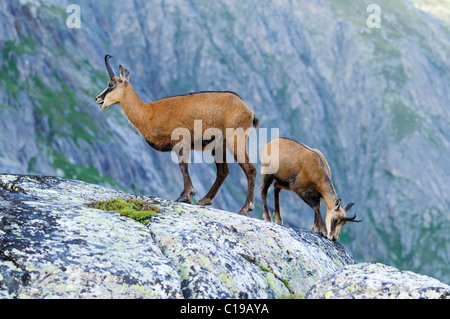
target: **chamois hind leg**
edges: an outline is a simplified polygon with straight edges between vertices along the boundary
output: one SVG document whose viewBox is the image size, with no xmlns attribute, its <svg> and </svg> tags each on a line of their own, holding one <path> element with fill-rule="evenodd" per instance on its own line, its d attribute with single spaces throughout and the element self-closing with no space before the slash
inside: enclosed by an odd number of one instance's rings
<svg viewBox="0 0 450 319">
<path fill-rule="evenodd" d="M 261 189 L 261 199 L 262 197 L 264 211 L 263 216 L 265 221 L 269 221 L 270 222 L 272 221 L 267 204 L 267 196 L 268 190 L 273 181 L 274 177 L 272 174 L 264 174 L 263 173 L 262 178 L 263 183 Z"/>
<path fill-rule="evenodd" d="M 276 223 L 282 225 L 283 223 L 280 212 L 279 200 L 279 196 L 281 189 L 276 181 L 274 184 L 274 207 L 275 205 L 274 212 L 274 218 Z"/>
<path fill-rule="evenodd" d="M 192 198 L 195 194 L 195 190 L 192 184 L 192 182 L 189 174 L 188 167 L 187 158 L 183 158 L 183 150 L 181 150 L 178 154 L 179 165 L 183 178 L 184 188 L 180 195 L 180 197 L 175 201 L 187 203 L 191 203 L 192 202 Z"/>
<path fill-rule="evenodd" d="M 220 158 L 216 158 L 216 155 L 214 149 L 212 152 L 215 162 L 217 170 L 217 174 L 216 179 L 213 185 L 209 191 L 197 204 L 201 206 L 210 205 L 212 204 L 213 199 L 217 196 L 218 192 L 224 181 L 229 174 L 228 164 L 226 162 L 226 149 L 224 144 L 222 151 L 222 155 Z"/>
<path fill-rule="evenodd" d="M 254 210 L 254 194 L 255 180 L 257 171 L 254 165 L 250 162 L 247 150 L 247 135 L 245 138 L 245 143 L 240 143 L 241 149 L 238 148 L 238 143 L 234 143 L 233 148 L 231 151 L 235 159 L 243 170 L 246 176 L 248 186 L 246 202 L 242 208 L 239 211 L 240 214 L 247 216 L 248 212 Z"/>
</svg>

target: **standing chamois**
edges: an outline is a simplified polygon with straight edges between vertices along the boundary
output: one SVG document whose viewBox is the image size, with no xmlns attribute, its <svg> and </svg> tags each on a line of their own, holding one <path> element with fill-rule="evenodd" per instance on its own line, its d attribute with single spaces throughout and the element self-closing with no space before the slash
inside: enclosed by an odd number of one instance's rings
<svg viewBox="0 0 450 319">
<path fill-rule="evenodd" d="M 192 184 L 188 170 L 188 155 L 186 149 L 192 149 L 206 151 L 209 143 L 215 142 L 216 148 L 211 150 L 217 167 L 217 177 L 209 192 L 199 201 L 198 205 L 211 205 L 225 179 L 229 173 L 226 157 L 226 150 L 229 150 L 245 173 L 248 185 L 246 202 L 240 210 L 241 214 L 245 215 L 254 208 L 254 189 L 256 173 L 256 167 L 250 162 L 247 150 L 247 140 L 252 126 L 256 128 L 259 122 L 254 113 L 242 100 L 238 95 L 232 92 L 201 92 L 164 98 L 151 103 L 144 103 L 139 97 L 129 82 L 130 78 L 129 71 L 119 65 L 120 75 L 116 77 L 109 63 L 111 56 L 105 55 L 105 64 L 110 78 L 107 88 L 95 98 L 102 110 L 118 102 L 133 125 L 139 129 L 148 144 L 153 148 L 161 152 L 175 151 L 183 177 L 184 188 L 177 201 L 191 203 L 195 190 Z M 190 134 L 188 142 L 173 133 L 178 129 L 182 129 Z M 227 139 L 226 133 L 229 129 L 243 132 L 241 136 L 233 135 L 232 138 Z M 193 127 L 201 120 L 201 128 L 200 132 Z M 216 134 L 211 134 L 211 130 L 215 130 Z"/>
<path fill-rule="evenodd" d="M 277 223 L 282 224 L 279 205 L 279 194 L 281 189 L 290 190 L 294 192 L 315 211 L 315 216 L 313 228 L 315 232 L 321 232 L 322 235 L 333 241 L 337 239 L 342 226 L 349 222 L 360 222 L 363 220 L 355 220 L 356 216 L 350 217 L 346 217 L 346 213 L 355 203 L 350 203 L 342 208 L 332 183 L 330 167 L 321 152 L 316 149 L 312 149 L 305 145 L 290 139 L 284 138 L 277 138 L 265 145 L 261 153 L 262 168 L 261 169 L 263 184 L 261 188 L 261 193 L 264 209 L 264 219 L 271 222 L 271 218 L 267 206 L 267 193 L 268 189 L 273 182 L 274 186 L 274 218 Z M 320 202 L 323 197 L 327 210 L 325 225 L 320 212 Z"/>
</svg>

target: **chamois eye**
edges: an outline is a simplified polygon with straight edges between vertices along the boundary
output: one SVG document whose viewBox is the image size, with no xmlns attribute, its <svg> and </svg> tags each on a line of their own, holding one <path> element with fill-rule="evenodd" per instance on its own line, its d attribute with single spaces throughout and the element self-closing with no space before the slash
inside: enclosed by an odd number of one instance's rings
<svg viewBox="0 0 450 319">
<path fill-rule="evenodd" d="M 332 220 L 333 223 L 338 224 L 339 222 L 339 218 L 335 217 L 333 217 Z"/>
<path fill-rule="evenodd" d="M 109 82 L 108 86 L 111 87 L 113 87 L 113 83 L 111 82 Z"/>
</svg>

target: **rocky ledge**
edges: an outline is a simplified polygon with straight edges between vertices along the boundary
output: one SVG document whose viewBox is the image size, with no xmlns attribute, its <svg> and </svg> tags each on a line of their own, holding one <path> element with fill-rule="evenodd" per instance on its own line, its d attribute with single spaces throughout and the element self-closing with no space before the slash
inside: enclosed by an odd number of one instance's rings
<svg viewBox="0 0 450 319">
<path fill-rule="evenodd" d="M 322 278 L 310 288 L 305 297 L 313 299 L 319 298 L 322 299 L 349 299 L 353 298 L 362 299 L 450 299 L 450 287 L 433 278 L 408 271 L 401 271 L 395 268 L 379 263 L 363 263 L 344 266 L 334 273 Z"/>
<path fill-rule="evenodd" d="M 310 232 L 294 229 L 220 210 L 189 205 L 153 197 L 139 197 L 161 210 L 146 225 L 112 212 L 86 207 L 89 202 L 114 198 L 136 198 L 137 196 L 83 182 L 52 177 L 0 174 L 0 298 L 268 298 L 301 297 L 341 297 L 334 292 L 330 295 L 328 287 L 319 289 L 319 283 L 339 282 L 331 277 L 355 265 L 353 259 L 339 243 L 329 241 Z M 423 294 L 418 297 L 449 297 L 450 287 L 426 276 L 421 276 L 421 284 L 426 286 L 428 277 L 437 294 Z M 362 297 L 385 297 L 383 285 L 379 294 L 356 295 Z"/>
</svg>

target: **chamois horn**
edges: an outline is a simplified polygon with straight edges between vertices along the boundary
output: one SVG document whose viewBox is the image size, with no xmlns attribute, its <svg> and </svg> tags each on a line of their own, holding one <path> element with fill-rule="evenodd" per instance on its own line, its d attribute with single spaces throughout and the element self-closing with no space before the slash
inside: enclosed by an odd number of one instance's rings
<svg viewBox="0 0 450 319">
<path fill-rule="evenodd" d="M 341 221 L 354 222 L 362 222 L 363 220 L 363 218 L 359 220 L 355 220 L 356 216 L 356 215 L 355 213 L 353 217 L 341 217 L 340 219 Z"/>
<path fill-rule="evenodd" d="M 114 56 L 106 55 L 105 58 L 105 64 L 109 74 L 111 80 L 114 77 L 115 75 L 110 65 L 108 60 Z"/>
</svg>

